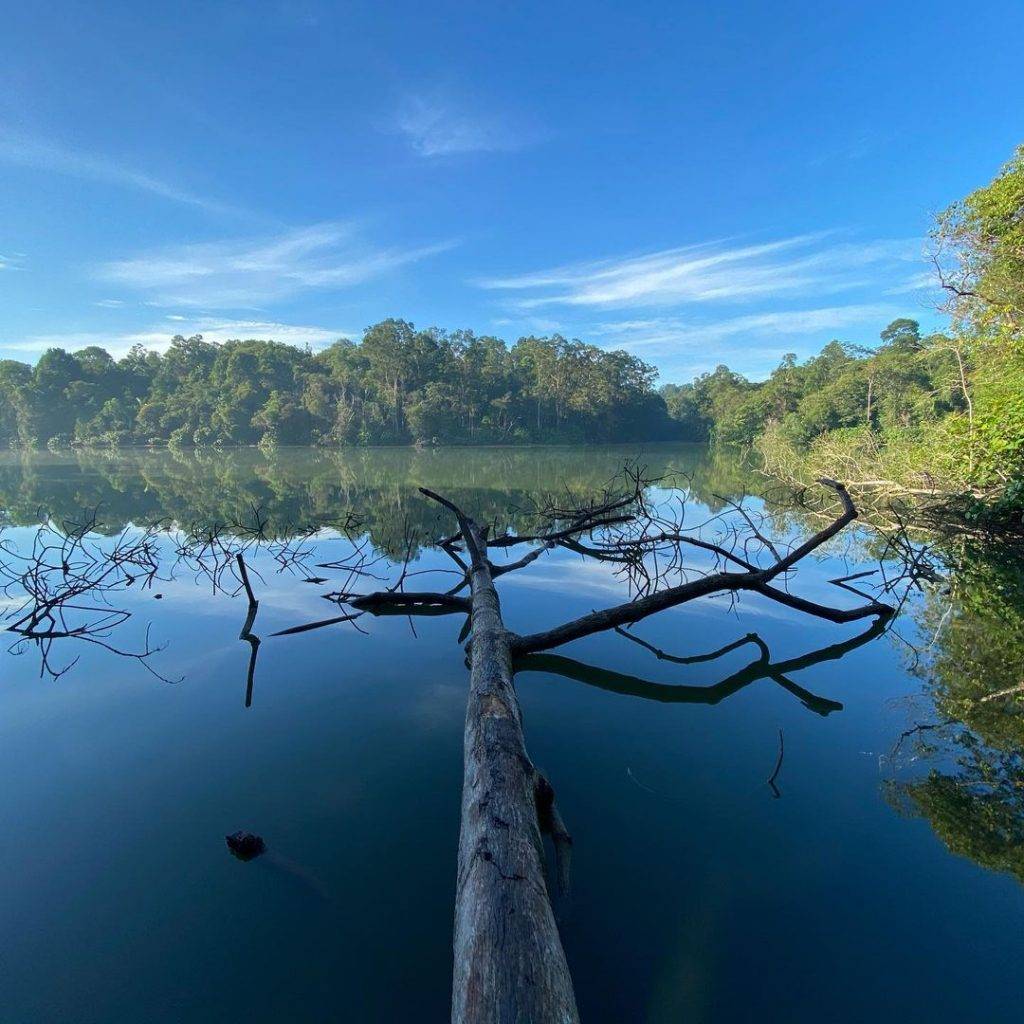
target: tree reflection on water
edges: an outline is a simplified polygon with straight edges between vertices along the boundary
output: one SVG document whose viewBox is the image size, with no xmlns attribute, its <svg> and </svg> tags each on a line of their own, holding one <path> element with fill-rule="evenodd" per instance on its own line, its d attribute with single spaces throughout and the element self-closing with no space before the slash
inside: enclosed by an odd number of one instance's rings
<svg viewBox="0 0 1024 1024">
<path fill-rule="evenodd" d="M 949 592 L 937 592 L 919 607 L 918 622 L 925 643 L 913 670 L 922 678 L 936 715 L 907 731 L 894 756 L 897 776 L 909 762 L 911 777 L 887 782 L 889 797 L 902 812 L 924 817 L 949 850 L 992 870 L 1009 873 L 1024 884 L 1024 567 L 1014 552 L 984 553 L 964 546 L 956 554 L 957 569 Z"/>
</svg>

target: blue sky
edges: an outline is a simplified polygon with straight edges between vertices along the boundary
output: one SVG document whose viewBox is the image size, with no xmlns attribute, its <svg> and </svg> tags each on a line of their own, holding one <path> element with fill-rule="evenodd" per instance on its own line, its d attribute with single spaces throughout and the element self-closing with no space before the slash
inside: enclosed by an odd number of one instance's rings
<svg viewBox="0 0 1024 1024">
<path fill-rule="evenodd" d="M 209 338 L 265 337 L 318 347 L 388 316 L 504 337 L 558 332 L 606 347 L 623 347 L 658 365 L 664 381 L 687 379 L 721 361 L 760 377 L 788 351 L 808 355 L 833 336 L 866 344 L 896 315 L 939 325 L 921 251 L 932 214 L 990 178 L 1024 136 L 1024 3 L 931 3 L 515 3 L 90 3 L 0 2 L 0 356 L 33 361 L 46 346 L 165 347 L 173 333 L 202 333 Z"/>
</svg>

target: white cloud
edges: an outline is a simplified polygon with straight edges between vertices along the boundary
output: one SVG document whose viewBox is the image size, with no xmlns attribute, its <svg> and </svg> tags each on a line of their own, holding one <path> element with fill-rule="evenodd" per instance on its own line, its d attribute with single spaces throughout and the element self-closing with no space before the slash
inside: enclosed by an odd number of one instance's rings
<svg viewBox="0 0 1024 1024">
<path fill-rule="evenodd" d="M 667 353 L 688 349 L 706 348 L 736 338 L 760 338 L 767 337 L 819 335 L 865 325 L 882 324 L 900 314 L 897 307 L 880 304 L 852 304 L 843 306 L 767 312 L 702 322 L 672 318 L 610 322 L 597 325 L 592 332 L 608 339 L 608 344 L 627 349 L 647 349 Z"/>
<path fill-rule="evenodd" d="M 139 343 L 150 347 L 151 342 L 162 341 L 165 348 L 171 338 L 165 335 L 161 336 L 145 332 L 114 334 L 106 332 L 79 331 L 32 335 L 16 342 L 0 342 L 0 351 L 33 354 L 40 354 L 50 348 L 60 348 L 71 351 L 94 345 L 104 348 L 115 356 L 122 355 L 134 344 Z"/>
<path fill-rule="evenodd" d="M 539 313 L 551 313 L 565 320 L 564 333 L 589 340 L 607 349 L 622 348 L 656 362 L 664 379 L 685 379 L 724 362 L 754 376 L 766 375 L 787 351 L 805 356 L 833 336 L 868 341 L 888 321 L 906 312 L 889 299 L 924 281 L 920 275 L 909 276 L 922 267 L 921 239 L 849 240 L 836 231 L 822 231 L 753 244 L 724 239 L 620 258 L 575 263 L 526 273 L 477 281 L 478 285 L 501 295 L 502 315 L 523 326 Z"/>
<path fill-rule="evenodd" d="M 148 294 L 153 305 L 223 309 L 258 309 L 267 303 L 310 290 L 338 289 L 355 285 L 452 247 L 453 242 L 401 249 L 370 248 L 358 239 L 354 226 L 329 222 L 292 230 L 273 237 L 175 246 L 143 255 L 102 264 L 96 272 L 99 279 Z"/>
<path fill-rule="evenodd" d="M 22 265 L 23 255 L 16 253 L 0 254 L 0 270 L 19 270 L 24 269 Z"/>
<path fill-rule="evenodd" d="M 476 282 L 485 289 L 529 293 L 509 303 L 522 311 L 547 306 L 623 308 L 668 307 L 699 303 L 749 301 L 771 297 L 832 294 L 864 286 L 919 257 L 920 240 L 880 240 L 863 243 L 834 242 L 835 232 L 818 232 L 755 245 L 729 246 L 722 242 L 702 243 L 631 257 L 579 263 L 515 276 L 486 279 Z"/>
<path fill-rule="evenodd" d="M 884 291 L 885 295 L 898 295 L 919 293 L 936 292 L 940 290 L 940 285 L 936 274 L 934 270 L 920 272 L 909 277 Z"/>
<path fill-rule="evenodd" d="M 0 350 L 39 354 L 49 348 L 58 347 L 70 351 L 93 345 L 101 347 L 117 358 L 123 355 L 133 346 L 139 344 L 150 350 L 161 352 L 169 348 L 173 335 L 180 334 L 186 336 L 201 334 L 207 342 L 222 343 L 234 339 L 253 339 L 272 340 L 301 347 L 307 345 L 315 349 L 325 347 L 341 337 L 360 338 L 362 330 L 348 330 L 256 320 L 238 320 L 214 318 L 189 320 L 180 316 L 167 318 L 177 321 L 172 329 L 160 324 L 133 332 L 112 334 L 108 332 L 74 332 L 36 335 L 12 344 L 0 344 Z"/>
<path fill-rule="evenodd" d="M 499 329 L 514 327 L 520 332 L 542 335 L 563 332 L 562 322 L 547 318 L 534 316 L 526 316 L 513 319 L 505 317 L 491 320 L 491 325 Z"/>
<path fill-rule="evenodd" d="M 424 157 L 444 156 L 477 152 L 497 152 L 517 150 L 533 141 L 531 134 L 512 124 L 509 119 L 475 115 L 459 109 L 452 102 L 439 98 L 411 97 L 404 103 L 396 118 L 396 129 L 405 136 L 414 150 Z"/>
<path fill-rule="evenodd" d="M 241 212 L 232 206 L 203 197 L 104 156 L 68 148 L 49 141 L 22 134 L 0 127 L 0 162 L 92 180 L 149 193 L 170 201 L 203 209 L 209 212 L 237 215 Z"/>
<path fill-rule="evenodd" d="M 202 334 L 206 341 L 222 343 L 232 339 L 259 339 L 272 340 L 301 347 L 307 345 L 314 349 L 325 347 L 342 337 L 361 338 L 363 333 L 361 329 L 326 328 L 317 326 L 288 324 L 255 320 L 215 320 L 201 321 L 197 320 L 190 323 L 187 329 L 178 327 L 174 333 L 189 334 Z"/>
<path fill-rule="evenodd" d="M 95 302 L 94 305 L 101 308 L 119 308 L 124 306 L 124 301 L 119 299 L 103 299 Z"/>
<path fill-rule="evenodd" d="M 803 359 L 831 338 L 867 342 L 876 337 L 882 326 L 904 312 L 899 306 L 867 303 L 794 310 L 774 311 L 704 320 L 676 317 L 625 320 L 596 324 L 589 333 L 601 347 L 624 349 L 658 363 L 662 380 L 684 381 L 711 370 L 720 363 L 725 363 L 755 379 L 766 376 L 787 353 L 793 352 Z"/>
</svg>

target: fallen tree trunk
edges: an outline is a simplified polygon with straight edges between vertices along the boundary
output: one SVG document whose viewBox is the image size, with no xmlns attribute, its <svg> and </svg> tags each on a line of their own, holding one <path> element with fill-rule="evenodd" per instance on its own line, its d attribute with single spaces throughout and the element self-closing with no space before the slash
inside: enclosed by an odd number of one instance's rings
<svg viewBox="0 0 1024 1024">
<path fill-rule="evenodd" d="M 840 497 L 843 509 L 827 526 L 785 552 L 779 551 L 741 507 L 736 508 L 748 532 L 730 529 L 716 542 L 683 530 L 681 510 L 670 519 L 648 505 L 645 494 L 652 481 L 626 467 L 626 493 L 607 492 L 601 500 L 562 507 L 548 505 L 533 514 L 548 525 L 542 532 L 493 536 L 450 500 L 421 487 L 422 493 L 454 514 L 459 531 L 435 542 L 458 566 L 459 583 L 445 593 L 404 591 L 408 562 L 394 585 L 368 594 L 341 592 L 327 596 L 356 611 L 283 631 L 290 634 L 368 615 L 469 615 L 460 642 L 469 630 L 470 683 L 464 731 L 464 771 L 455 910 L 452 1024 L 573 1024 L 579 1020 L 572 983 L 552 908 L 542 835 L 549 833 L 556 847 L 558 885 L 564 884 L 571 841 L 556 807 L 552 788 L 527 754 L 520 708 L 513 682 L 516 665 L 540 668 L 614 690 L 667 700 L 713 703 L 758 679 L 770 679 L 798 697 L 810 710 L 825 715 L 842 706 L 807 692 L 783 673 L 833 658 L 883 632 L 895 610 L 848 585 L 871 572 L 830 582 L 867 600 L 853 608 L 836 608 L 790 594 L 787 580 L 799 564 L 856 519 L 857 510 L 842 483 L 820 481 Z M 798 659 L 773 664 L 762 641 L 753 635 L 704 657 L 667 659 L 685 664 L 715 658 L 745 643 L 755 643 L 761 652 L 758 660 L 715 687 L 659 686 L 630 676 L 596 670 L 561 656 L 538 657 L 538 653 L 600 632 L 629 626 L 659 612 L 717 593 L 748 593 L 839 624 L 873 617 L 875 624 L 861 636 Z M 538 633 L 518 636 L 507 630 L 494 580 L 526 567 L 556 546 L 608 565 L 635 593 L 630 600 Z M 712 557 L 712 568 L 689 569 L 682 555 L 692 548 Z M 529 549 L 520 559 L 493 564 L 488 550 L 504 552 L 521 545 Z"/>
<path fill-rule="evenodd" d="M 526 750 L 521 713 L 514 687 L 510 646 L 480 527 L 443 498 L 429 495 L 456 513 L 470 560 L 470 580 L 472 609 L 471 670 L 464 737 L 464 773 L 456 896 L 452 1024 L 572 1024 L 579 1020 L 572 983 L 549 897 L 541 830 L 543 821 L 551 819 L 552 790 L 533 765 Z"/>
</svg>

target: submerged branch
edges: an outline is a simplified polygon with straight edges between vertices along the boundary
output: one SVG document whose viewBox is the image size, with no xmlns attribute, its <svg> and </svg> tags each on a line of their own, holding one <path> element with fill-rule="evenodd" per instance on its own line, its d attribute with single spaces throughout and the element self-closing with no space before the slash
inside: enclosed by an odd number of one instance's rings
<svg viewBox="0 0 1024 1024">
<path fill-rule="evenodd" d="M 255 670 L 261 638 L 252 632 L 259 605 L 250 583 L 247 569 L 242 552 L 238 552 L 236 556 L 237 564 L 241 580 L 248 599 L 247 615 L 241 631 L 238 638 L 250 644 L 250 654 L 247 672 L 245 707 L 251 707 L 252 702 Z"/>
<path fill-rule="evenodd" d="M 768 786 L 770 787 L 775 798 L 781 798 L 781 793 L 776 784 L 776 780 L 782 767 L 784 756 L 784 736 L 783 731 L 780 727 L 778 735 L 779 737 L 779 750 L 777 759 L 772 773 L 767 781 Z"/>
</svg>

